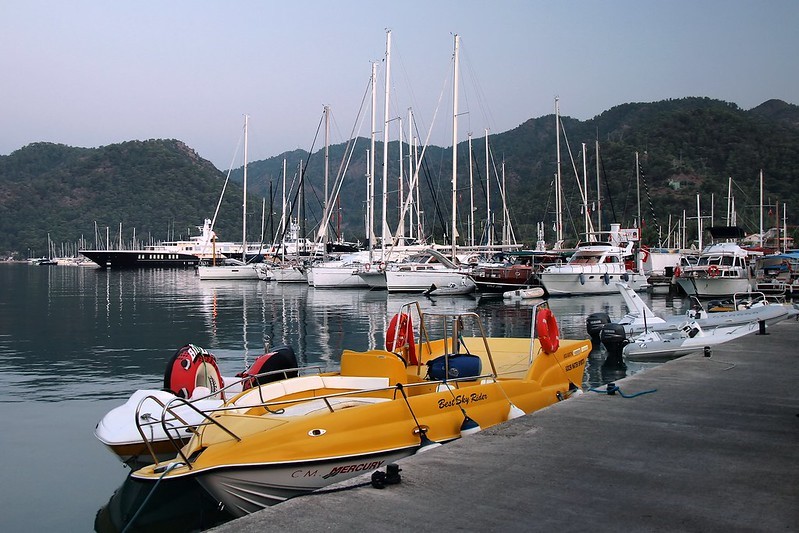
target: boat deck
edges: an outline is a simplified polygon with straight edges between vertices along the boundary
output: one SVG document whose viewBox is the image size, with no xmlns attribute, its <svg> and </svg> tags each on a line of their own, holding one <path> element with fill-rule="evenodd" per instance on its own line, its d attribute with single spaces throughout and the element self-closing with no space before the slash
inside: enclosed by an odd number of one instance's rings
<svg viewBox="0 0 799 533">
<path fill-rule="evenodd" d="M 768 336 L 753 334 L 713 349 L 710 359 L 700 353 L 671 361 L 615 383 L 627 396 L 657 388 L 656 392 L 631 398 L 592 392 L 399 462 L 403 482 L 378 490 L 370 486 L 300 497 L 213 529 L 220 532 L 398 530 L 586 531 L 591 529 L 631 531 L 799 531 L 799 462 L 796 451 L 799 435 L 799 403 L 796 392 L 799 375 L 795 347 L 799 342 L 799 322 L 788 320 L 769 327 Z M 368 478 L 357 478 L 343 485 L 368 482 Z"/>
</svg>

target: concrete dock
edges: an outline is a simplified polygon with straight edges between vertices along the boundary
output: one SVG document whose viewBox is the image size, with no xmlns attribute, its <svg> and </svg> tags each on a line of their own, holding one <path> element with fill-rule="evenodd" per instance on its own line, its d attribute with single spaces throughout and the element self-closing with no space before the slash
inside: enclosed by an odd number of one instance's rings
<svg viewBox="0 0 799 533">
<path fill-rule="evenodd" d="M 591 392 L 399 462 L 402 482 L 380 490 L 369 486 L 303 496 L 221 526 L 215 532 L 312 531 L 673 531 L 705 532 L 756 531 L 799 531 L 799 322 L 791 319 L 769 327 L 767 335 L 753 334 L 715 348 L 709 358 L 700 353 L 683 357 L 616 382 L 626 396 L 653 389 L 657 391 L 630 398 Z M 369 477 L 361 477 L 346 484 L 362 484 Z"/>
</svg>

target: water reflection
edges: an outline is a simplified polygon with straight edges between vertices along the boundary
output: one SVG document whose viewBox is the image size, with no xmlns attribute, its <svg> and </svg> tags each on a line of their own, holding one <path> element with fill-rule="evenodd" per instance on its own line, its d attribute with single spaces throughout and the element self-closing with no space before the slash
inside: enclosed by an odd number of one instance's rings
<svg viewBox="0 0 799 533">
<path fill-rule="evenodd" d="M 533 303 L 492 297 L 422 297 L 356 290 L 317 290 L 307 285 L 199 280 L 192 270 L 107 271 L 73 267 L 42 268 L 25 265 L 0 265 L 0 407 L 6 417 L 26 420 L 25 429 L 12 437 L 20 444 L 3 453 L 1 468 L 10 473 L 19 465 L 26 465 L 25 477 L 46 480 L 56 474 L 65 479 L 81 479 L 91 467 L 94 492 L 64 490 L 55 483 L 37 483 L 35 488 L 6 490 L 4 520 L 7 530 L 52 530 L 39 508 L 42 498 L 59 501 L 57 517 L 60 530 L 91 530 L 97 509 L 105 502 L 113 508 L 142 496 L 129 484 L 118 486 L 126 470 L 94 437 L 93 428 L 100 416 L 129 397 L 137 389 L 161 387 L 166 363 L 177 348 L 190 342 L 205 347 L 217 356 L 223 375 L 236 375 L 264 351 L 264 343 L 292 345 L 301 364 L 337 369 L 342 349 L 366 350 L 383 346 L 389 319 L 404 304 L 417 300 L 426 312 L 474 311 L 482 315 L 488 336 L 529 336 Z M 606 312 L 613 320 L 625 312 L 621 295 L 550 299 L 563 337 L 586 338 L 585 317 L 594 312 Z M 593 349 L 586 369 L 585 386 L 598 386 L 653 365 L 629 362 L 627 368 L 608 368 L 603 350 Z M 643 296 L 656 313 L 684 312 L 688 303 L 668 295 Z M 62 427 L 60 435 L 70 434 L 69 461 L 63 461 L 64 447 L 52 439 L 52 427 Z M 30 498 L 33 490 L 39 491 L 37 498 Z"/>
</svg>

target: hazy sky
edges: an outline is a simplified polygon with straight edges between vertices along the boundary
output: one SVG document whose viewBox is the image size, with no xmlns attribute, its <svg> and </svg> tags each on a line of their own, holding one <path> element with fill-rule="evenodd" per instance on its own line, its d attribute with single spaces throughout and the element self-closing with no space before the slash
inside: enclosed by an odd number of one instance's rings
<svg viewBox="0 0 799 533">
<path fill-rule="evenodd" d="M 486 128 L 495 133 L 510 130 L 528 119 L 552 113 L 556 95 L 563 115 L 586 120 L 618 104 L 702 95 L 732 102 L 747 110 L 773 97 L 799 105 L 799 0 L 626 0 L 584 1 L 553 0 L 369 1 L 164 1 L 0 0 L 0 155 L 6 155 L 30 143 L 44 141 L 91 148 L 133 139 L 178 138 L 223 170 L 241 164 L 241 152 L 234 163 L 245 112 L 250 118 L 250 160 L 258 160 L 297 148 L 310 149 L 325 105 L 332 109 L 331 142 L 345 142 L 354 126 L 361 136 L 370 136 L 368 104 L 363 124 L 356 121 L 374 60 L 379 63 L 377 129 L 382 131 L 386 29 L 391 29 L 391 116 L 406 116 L 412 106 L 423 141 L 429 129 L 433 145 L 451 146 L 453 33 L 460 34 L 459 141 L 470 131 L 481 138 Z"/>
</svg>

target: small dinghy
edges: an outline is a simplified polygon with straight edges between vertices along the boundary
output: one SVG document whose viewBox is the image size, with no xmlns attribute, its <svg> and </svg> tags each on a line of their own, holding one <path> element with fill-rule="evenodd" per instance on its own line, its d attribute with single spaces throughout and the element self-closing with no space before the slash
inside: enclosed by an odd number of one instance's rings
<svg viewBox="0 0 799 533">
<path fill-rule="evenodd" d="M 131 466 L 142 466 L 174 455 L 175 443 L 186 443 L 193 433 L 191 429 L 204 419 L 204 413 L 218 408 L 229 398 L 258 385 L 297 375 L 297 362 L 293 349 L 288 346 L 278 347 L 258 357 L 248 369 L 234 377 L 222 377 L 215 356 L 201 347 L 193 344 L 187 344 L 177 350 L 167 363 L 164 378 L 163 390 L 145 389 L 135 391 L 124 404 L 109 411 L 98 423 L 95 430 L 95 436 L 124 462 Z M 173 405 L 172 417 L 166 418 L 162 416 L 166 405 Z M 177 425 L 182 426 L 182 431 L 171 429 Z"/>
<path fill-rule="evenodd" d="M 542 287 L 530 287 L 530 288 L 507 291 L 503 293 L 503 299 L 520 300 L 540 298 L 544 297 L 545 292 Z"/>
<path fill-rule="evenodd" d="M 427 296 L 442 296 L 465 295 L 473 293 L 476 289 L 476 284 L 469 278 L 464 277 L 460 283 L 449 283 L 448 285 L 439 287 L 433 284 L 423 293 Z"/>
</svg>

